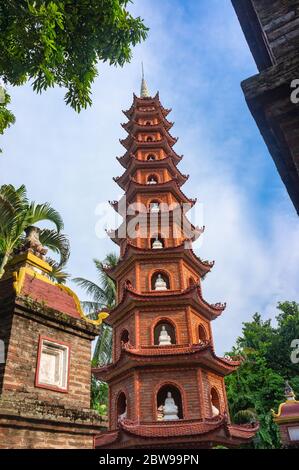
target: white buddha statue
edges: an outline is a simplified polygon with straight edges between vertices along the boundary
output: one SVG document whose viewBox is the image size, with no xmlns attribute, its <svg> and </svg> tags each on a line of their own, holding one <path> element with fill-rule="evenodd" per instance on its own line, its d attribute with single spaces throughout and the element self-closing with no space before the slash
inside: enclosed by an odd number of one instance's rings
<svg viewBox="0 0 299 470">
<path fill-rule="evenodd" d="M 158 274 L 155 284 L 155 290 L 158 291 L 163 291 L 167 290 L 167 285 L 161 274 Z"/>
<path fill-rule="evenodd" d="M 171 342 L 171 338 L 168 334 L 165 325 L 162 325 L 162 327 L 159 338 L 159 346 L 164 346 L 173 344 Z"/>
<path fill-rule="evenodd" d="M 151 185 L 156 184 L 157 184 L 157 182 L 155 178 L 153 177 L 152 177 L 148 180 L 147 184 Z"/>
<path fill-rule="evenodd" d="M 160 212 L 159 203 L 156 202 L 151 204 L 150 212 L 153 213 L 158 213 Z"/>
<path fill-rule="evenodd" d="M 168 420 L 177 420 L 179 419 L 178 414 L 178 408 L 172 396 L 171 392 L 168 392 L 165 401 L 163 409 L 164 416 L 163 420 L 167 421 Z"/>
<path fill-rule="evenodd" d="M 214 405 L 212 401 L 211 402 L 212 412 L 212 416 L 215 417 L 219 416 L 220 412 L 220 410 Z"/>
<path fill-rule="evenodd" d="M 125 411 L 121 414 L 118 416 L 118 421 L 121 421 L 127 418 L 127 406 L 125 406 Z"/>
<path fill-rule="evenodd" d="M 159 239 L 157 236 L 155 240 L 153 243 L 152 248 L 155 249 L 161 249 L 163 248 L 163 244 Z"/>
</svg>

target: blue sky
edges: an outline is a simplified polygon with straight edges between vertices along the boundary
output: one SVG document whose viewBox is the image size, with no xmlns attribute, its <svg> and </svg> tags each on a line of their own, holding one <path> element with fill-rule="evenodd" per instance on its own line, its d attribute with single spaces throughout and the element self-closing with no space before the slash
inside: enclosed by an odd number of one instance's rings
<svg viewBox="0 0 299 470">
<path fill-rule="evenodd" d="M 56 88 L 38 96 L 27 86 L 11 89 L 12 107 L 18 120 L 0 141 L 4 152 L 0 157 L 0 183 L 26 184 L 30 197 L 38 202 L 49 201 L 62 215 L 65 222 L 65 232 L 70 236 L 72 252 L 68 270 L 74 275 L 95 279 L 92 257 L 104 258 L 106 253 L 117 248 L 109 239 L 99 239 L 94 230 L 99 217 L 95 213 L 97 205 L 109 200 L 118 199 L 122 193 L 111 177 L 121 175 L 123 169 L 114 158 L 125 153 L 118 140 L 126 135 L 120 125 L 126 119 L 120 110 L 130 108 L 133 91 L 139 93 L 141 60 L 144 62 L 147 82 L 152 94 L 159 90 L 162 103 L 173 110 L 169 118 L 176 123 L 171 133 L 180 138 L 175 150 L 185 156 L 180 166 L 181 171 L 191 175 L 183 190 L 189 197 L 197 197 L 203 207 L 206 231 L 202 241 L 196 244 L 195 250 L 203 258 L 217 261 L 215 267 L 203 283 L 204 297 L 211 302 L 226 301 L 228 305 L 222 317 L 213 323 L 213 327 L 217 351 L 221 353 L 230 348 L 241 331 L 242 323 L 258 311 L 266 318 L 276 316 L 275 306 L 279 300 L 299 300 L 298 288 L 299 270 L 299 229 L 298 218 L 245 102 L 240 86 L 240 81 L 258 72 L 229 0 L 137 0 L 131 10 L 142 17 L 150 28 L 148 41 L 135 48 L 132 62 L 122 69 L 112 68 L 99 63 L 99 75 L 93 87 L 93 106 L 79 115 L 64 105 L 64 90 Z"/>
</svg>

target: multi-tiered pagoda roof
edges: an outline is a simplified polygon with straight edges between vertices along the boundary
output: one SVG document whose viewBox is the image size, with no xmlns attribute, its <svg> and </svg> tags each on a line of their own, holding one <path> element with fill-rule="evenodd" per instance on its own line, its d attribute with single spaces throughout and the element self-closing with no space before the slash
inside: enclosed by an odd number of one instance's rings
<svg viewBox="0 0 299 470">
<path fill-rule="evenodd" d="M 97 379 L 107 381 L 109 385 L 109 410 L 110 432 L 96 438 L 96 447 L 126 448 L 151 447 L 169 448 L 194 447 L 211 447 L 217 444 L 236 446 L 250 441 L 257 431 L 258 425 L 238 426 L 231 423 L 223 378 L 236 370 L 240 363 L 239 358 L 218 357 L 215 351 L 210 322 L 220 316 L 226 307 L 224 303 L 210 304 L 203 298 L 202 281 L 211 270 L 215 262 L 203 261 L 192 249 L 192 242 L 200 236 L 204 229 L 188 223 L 187 214 L 197 200 L 186 197 L 181 188 L 188 178 L 177 168 L 182 158 L 173 149 L 177 140 L 169 132 L 173 124 L 167 118 L 170 111 L 162 106 L 158 93 L 151 98 L 143 78 L 140 97 L 134 95 L 132 107 L 124 113 L 129 122 L 121 125 L 129 135 L 120 141 L 126 151 L 118 160 L 125 169 L 123 175 L 114 180 L 126 192 L 121 200 L 110 202 L 114 209 L 122 215 L 123 222 L 118 229 L 109 232 L 110 238 L 120 246 L 120 258 L 116 267 L 105 266 L 105 272 L 115 281 L 117 289 L 117 304 L 110 312 L 106 321 L 113 329 L 113 359 L 111 364 L 100 365 L 92 370 Z M 133 204 L 139 220 L 135 221 L 136 213 L 131 210 Z"/>
</svg>

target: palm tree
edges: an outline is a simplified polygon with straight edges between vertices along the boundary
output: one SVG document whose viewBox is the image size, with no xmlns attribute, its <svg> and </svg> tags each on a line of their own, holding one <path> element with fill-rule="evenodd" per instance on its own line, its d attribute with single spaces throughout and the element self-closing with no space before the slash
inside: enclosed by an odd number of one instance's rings
<svg viewBox="0 0 299 470">
<path fill-rule="evenodd" d="M 97 312 L 104 308 L 113 308 L 116 303 L 116 287 L 114 281 L 105 273 L 105 267 L 115 267 L 118 262 L 118 256 L 113 253 L 108 254 L 103 262 L 97 259 L 93 259 L 99 280 L 99 284 L 97 284 L 84 278 L 74 278 L 73 281 L 79 286 L 84 289 L 87 294 L 91 297 L 91 300 L 82 302 L 82 306 L 84 310 L 91 319 L 97 319 Z M 110 326 L 104 323 L 102 323 L 100 327 L 100 331 L 95 348 L 92 361 L 94 365 L 102 364 L 106 364 L 111 361 L 112 351 L 112 330 Z"/>
<path fill-rule="evenodd" d="M 85 290 L 92 300 L 88 301 L 82 302 L 82 307 L 91 319 L 96 319 L 98 311 L 104 308 L 113 308 L 116 303 L 116 287 L 114 281 L 105 273 L 105 266 L 115 267 L 118 262 L 118 257 L 113 253 L 109 253 L 103 262 L 96 259 L 93 260 L 96 268 L 99 280 L 99 285 L 93 282 L 83 278 L 74 278 L 73 281 L 79 286 Z M 112 328 L 108 325 L 102 322 L 100 329 L 93 356 L 92 365 L 96 366 L 110 363 L 112 358 Z M 102 415 L 107 415 L 108 399 L 108 387 L 107 383 L 97 380 L 93 375 L 91 386 L 91 404 L 92 408 L 98 411 Z"/>
<path fill-rule="evenodd" d="M 39 229 L 39 239 L 41 244 L 60 256 L 60 260 L 57 262 L 52 259 L 46 259 L 53 267 L 52 276 L 56 278 L 59 282 L 64 282 L 67 274 L 62 271 L 69 257 L 69 243 L 67 237 L 60 232 L 63 228 L 63 222 L 59 213 L 51 207 L 49 203 L 37 204 L 28 200 L 26 188 L 23 184 L 17 189 L 12 185 L 2 185 L 0 188 L 0 280 L 5 271 L 5 267 L 11 258 L 15 251 L 21 247 L 25 240 L 25 232 L 40 221 L 50 221 L 55 225 L 55 229 Z"/>
</svg>

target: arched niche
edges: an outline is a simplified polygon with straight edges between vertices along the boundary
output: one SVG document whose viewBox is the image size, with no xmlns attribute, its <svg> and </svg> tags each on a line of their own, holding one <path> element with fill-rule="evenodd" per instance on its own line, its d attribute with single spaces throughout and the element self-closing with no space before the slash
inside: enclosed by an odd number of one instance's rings
<svg viewBox="0 0 299 470">
<path fill-rule="evenodd" d="M 162 271 L 159 271 L 154 273 L 151 277 L 151 290 L 155 291 L 159 291 L 170 290 L 170 280 L 169 276 L 166 272 Z"/>
<path fill-rule="evenodd" d="M 147 155 L 147 161 L 155 161 L 157 159 L 156 155 L 152 154 L 148 154 L 150 155 Z"/>
<path fill-rule="evenodd" d="M 171 344 L 175 344 L 177 343 L 176 338 L 176 330 L 174 324 L 170 321 L 166 319 L 162 319 L 155 325 L 154 330 L 154 345 L 158 345 L 157 346 L 161 345 L 160 343 L 160 339 L 162 330 L 166 331 L 168 336 L 170 337 L 170 342 Z"/>
<path fill-rule="evenodd" d="M 147 178 L 147 183 L 148 185 L 157 184 L 159 183 L 159 179 L 157 175 L 153 174 L 150 174 Z"/>
<path fill-rule="evenodd" d="M 202 324 L 199 324 L 198 329 L 198 337 L 199 343 L 204 342 L 207 340 L 207 334 L 205 328 Z"/>
<path fill-rule="evenodd" d="M 124 392 L 120 392 L 117 398 L 116 408 L 117 412 L 117 421 L 119 421 L 125 419 L 127 416 L 127 400 L 126 396 Z"/>
<path fill-rule="evenodd" d="M 172 384 L 165 384 L 158 390 L 156 399 L 157 419 L 158 420 L 164 421 L 168 420 L 164 412 L 165 406 L 165 402 L 170 393 L 177 409 L 177 415 L 178 419 L 184 419 L 183 411 L 183 407 L 182 396 L 179 388 Z"/>
<path fill-rule="evenodd" d="M 210 398 L 211 400 L 212 416 L 215 417 L 219 415 L 221 411 L 220 399 L 219 394 L 216 388 L 212 386 L 211 390 L 211 394 Z"/>
<path fill-rule="evenodd" d="M 160 201 L 156 200 L 151 200 L 149 204 L 149 211 L 152 213 L 159 213 L 160 211 Z"/>
<path fill-rule="evenodd" d="M 121 334 L 120 339 L 121 342 L 125 344 L 129 343 L 129 331 L 126 329 L 124 329 Z"/>
<path fill-rule="evenodd" d="M 147 136 L 146 138 L 146 142 L 153 142 L 154 140 L 155 139 L 151 136 Z"/>
</svg>

